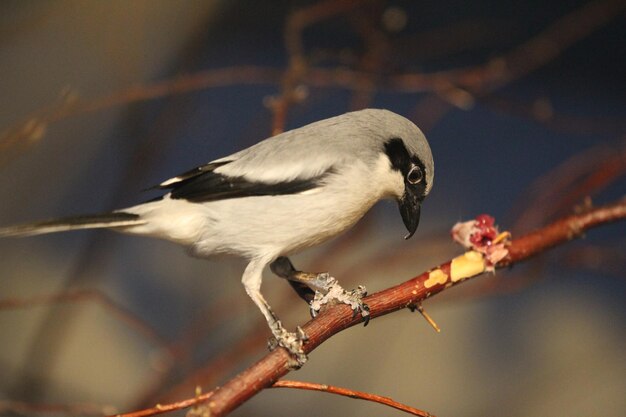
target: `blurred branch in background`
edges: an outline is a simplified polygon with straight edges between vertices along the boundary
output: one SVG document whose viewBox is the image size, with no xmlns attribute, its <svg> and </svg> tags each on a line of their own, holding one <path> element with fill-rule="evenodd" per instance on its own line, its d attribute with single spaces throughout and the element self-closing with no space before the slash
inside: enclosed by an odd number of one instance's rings
<svg viewBox="0 0 626 417">
<path fill-rule="evenodd" d="M 142 320 L 138 317 L 130 310 L 120 305 L 110 297 L 103 293 L 96 290 L 73 290 L 63 293 L 54 294 L 48 295 L 41 295 L 29 298 L 9 299 L 0 299 L 0 310 L 31 308 L 48 304 L 67 303 L 76 303 L 89 302 L 97 304 L 108 311 L 111 315 L 116 317 L 127 325 L 147 340 L 156 345 L 161 347 L 166 345 L 166 340 L 159 332 L 148 323 Z"/>
<path fill-rule="evenodd" d="M 160 113 L 151 134 L 137 142 L 124 174 L 119 177 L 112 202 L 133 188 L 139 188 L 146 169 L 159 161 L 159 150 L 152 147 L 158 137 L 174 140 L 170 133 L 190 109 L 172 96 L 236 86 L 272 86 L 277 93 L 257 102 L 269 108 L 272 134 L 283 131 L 292 111 L 311 102 L 312 91 L 339 90 L 349 93 L 348 110 L 371 106 L 378 94 L 393 93 L 408 96 L 419 93 L 412 105 L 412 117 L 424 131 L 434 129 L 451 110 L 470 110 L 479 103 L 495 111 L 539 123 L 553 131 L 598 132 L 617 137 L 614 144 L 594 147 L 572 157 L 537 180 L 512 205 L 510 223 L 514 232 L 531 230 L 570 213 L 571 209 L 623 178 L 626 171 L 626 147 L 623 143 L 624 121 L 621 117 L 569 114 L 559 110 L 548 96 L 525 100 L 509 98 L 502 89 L 554 61 L 569 48 L 624 14 L 626 2 L 613 0 L 589 2 L 555 20 L 518 45 L 483 59 L 477 64 L 424 71 L 419 63 L 402 63 L 406 55 L 442 57 L 462 49 L 472 50 L 501 42 L 482 22 L 452 22 L 449 26 L 404 37 L 401 30 L 407 18 L 403 10 L 384 1 L 324 0 L 295 10 L 285 19 L 283 37 L 287 60 L 284 68 L 265 65 L 236 65 L 184 73 L 170 79 L 135 85 L 97 97 L 83 97 L 72 89 L 63 91 L 59 100 L 29 114 L 0 134 L 0 167 L 5 167 L 44 140 L 55 124 L 90 113 L 166 97 L 172 101 Z M 97 255 L 108 243 L 95 236 L 93 243 L 87 244 L 68 280 L 68 290 L 54 295 L 6 299 L 0 305 L 0 309 L 31 307 L 35 305 L 75 302 L 95 302 L 133 328 L 136 333 L 159 348 L 163 357 L 153 381 L 146 382 L 134 408 L 184 397 L 198 385 L 213 387 L 248 360 L 268 336 L 261 320 L 254 315 L 248 333 L 209 355 L 201 355 L 197 344 L 215 329 L 227 312 L 231 316 L 243 313 L 243 304 L 234 302 L 235 296 L 226 296 L 200 313 L 168 340 L 157 329 L 97 290 L 74 289 L 88 281 L 87 272 L 101 260 Z M 32 399 L 38 395 L 35 373 L 45 376 L 54 365 L 54 350 L 59 348 L 66 328 L 71 325 L 71 314 L 50 314 L 32 348 L 30 367 L 14 385 L 14 392 L 29 392 Z M 614 248 L 589 245 L 567 250 L 555 259 L 560 267 L 610 270 L 618 277 L 623 276 L 621 251 Z M 415 246 L 404 242 L 392 245 L 341 271 L 342 281 L 349 282 L 372 270 L 386 270 L 397 263 L 410 262 L 415 255 Z M 518 291 L 541 277 L 544 266 L 542 257 L 531 266 L 537 273 L 512 272 L 516 279 L 498 280 L 491 278 L 461 295 L 466 298 Z M 306 41 L 307 31 L 337 20 L 348 26 L 360 43 L 359 48 L 312 46 Z M 373 223 L 368 216 L 347 234 L 326 246 L 309 263 L 314 265 L 338 263 L 347 249 L 367 239 Z M 3 402 L 4 411 L 20 414 L 64 412 L 72 415 L 98 413 L 97 406 L 51 406 L 47 408 L 21 402 Z M 269 386 L 277 377 L 285 359 L 283 352 L 273 352 L 265 360 L 272 361 L 263 379 L 263 387 Z M 427 250 L 438 251 L 448 245 L 448 231 L 430 234 Z M 299 307 L 284 289 L 278 295 L 277 310 L 288 311 Z M 222 399 L 227 389 L 218 391 L 216 416 L 240 404 Z M 575 219 L 600 210 L 583 204 Z M 494 23 L 496 31 L 507 32 L 508 26 Z M 322 319 L 311 322 L 308 328 L 325 325 Z M 312 350 L 328 333 L 308 345 Z M 341 326 L 353 325 L 344 314 Z M 257 132 L 260 140 L 271 132 Z M 197 403 L 192 400 L 185 403 L 186 408 Z M 528 255 L 517 253 L 515 261 Z M 50 346 L 44 355 L 40 346 Z M 458 302 L 461 296 L 448 300 Z M 136 172 L 140 164 L 144 172 Z"/>
<path fill-rule="evenodd" d="M 563 51 L 621 14 L 626 7 L 626 3 L 619 0 L 608 0 L 591 2 L 563 17 L 520 46 L 479 66 L 425 73 L 376 74 L 382 69 L 379 64 L 368 64 L 358 70 L 346 69 L 341 66 L 334 68 L 316 68 L 309 65 L 301 38 L 305 28 L 322 20 L 351 11 L 364 1 L 352 0 L 335 1 L 327 0 L 294 12 L 287 20 L 284 38 L 290 64 L 285 71 L 275 68 L 252 66 L 243 66 L 204 71 L 142 86 L 136 86 L 96 99 L 81 99 L 76 93 L 65 93 L 57 103 L 36 111 L 20 123 L 5 130 L 0 136 L 0 165 L 6 163 L 44 137 L 49 125 L 70 117 L 122 105 L 205 89 L 224 87 L 237 84 L 281 84 L 281 93 L 267 101 L 273 113 L 273 134 L 283 131 L 289 106 L 306 99 L 306 88 L 344 88 L 359 94 L 371 94 L 376 90 L 406 93 L 432 92 L 444 101 L 455 107 L 466 109 L 472 106 L 476 95 L 482 96 L 528 74 L 558 57 Z M 378 50 L 381 36 L 369 29 L 356 32 L 365 37 L 366 54 Z M 380 60 L 364 55 L 363 62 L 377 62 Z M 367 101 L 354 102 L 365 106 Z M 384 46 L 391 46 L 389 42 L 383 41 Z M 621 121 L 610 121 L 621 126 Z M 432 123 L 420 120 L 428 126 Z"/>
<path fill-rule="evenodd" d="M 46 415 L 55 415 L 59 414 L 71 416 L 98 416 L 116 414 L 117 410 L 114 406 L 86 403 L 82 404 L 34 404 L 31 402 L 27 402 L 4 400 L 0 400 L 0 412 L 4 415 L 23 415 L 27 416 Z"/>
</svg>

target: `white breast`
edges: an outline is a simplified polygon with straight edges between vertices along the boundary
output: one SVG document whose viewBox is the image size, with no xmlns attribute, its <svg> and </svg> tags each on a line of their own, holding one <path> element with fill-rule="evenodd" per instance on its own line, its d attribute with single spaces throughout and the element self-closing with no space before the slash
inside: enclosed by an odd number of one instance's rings
<svg viewBox="0 0 626 417">
<path fill-rule="evenodd" d="M 399 173 L 392 171 L 387 157 L 382 155 L 373 167 L 360 162 L 339 169 L 328 177 L 328 181 L 324 186 L 298 194 L 236 198 L 204 203 L 192 203 L 185 200 L 165 199 L 124 210 L 139 214 L 149 223 L 129 230 L 127 232 L 169 239 L 189 247 L 193 255 L 205 257 L 217 254 L 232 254 L 248 258 L 277 256 L 287 254 L 319 244 L 351 227 L 381 198 L 398 196 L 403 193 L 403 181 Z"/>
</svg>

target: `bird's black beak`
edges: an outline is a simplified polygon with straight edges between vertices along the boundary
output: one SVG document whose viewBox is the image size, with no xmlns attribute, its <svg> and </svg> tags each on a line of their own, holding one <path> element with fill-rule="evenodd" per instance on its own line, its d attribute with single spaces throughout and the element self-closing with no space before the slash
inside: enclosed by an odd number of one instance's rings
<svg viewBox="0 0 626 417">
<path fill-rule="evenodd" d="M 408 239 L 413 236 L 419 224 L 421 209 L 421 205 L 423 198 L 419 192 L 412 187 L 406 187 L 404 195 L 398 203 L 403 221 L 409 233 L 404 238 Z"/>
</svg>

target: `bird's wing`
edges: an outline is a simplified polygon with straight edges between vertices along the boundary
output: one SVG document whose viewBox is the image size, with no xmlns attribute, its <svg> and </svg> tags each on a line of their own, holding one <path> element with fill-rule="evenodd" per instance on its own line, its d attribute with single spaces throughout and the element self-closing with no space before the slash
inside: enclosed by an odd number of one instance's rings
<svg viewBox="0 0 626 417">
<path fill-rule="evenodd" d="M 176 199 L 183 199 L 194 202 L 206 202 L 233 198 L 274 195 L 296 194 L 312 190 L 323 185 L 326 177 L 334 172 L 332 165 L 325 166 L 314 171 L 310 170 L 302 170 L 299 175 L 294 175 L 295 169 L 292 163 L 276 163 L 268 162 L 265 171 L 255 165 L 256 169 L 251 169 L 251 174 L 247 175 L 235 161 L 223 159 L 195 168 L 161 183 L 157 188 L 170 190 L 170 197 Z M 263 171 L 263 175 L 254 175 L 259 169 Z M 230 164 L 234 165 L 234 169 L 226 169 Z"/>
<path fill-rule="evenodd" d="M 324 184 L 328 176 L 341 170 L 346 163 L 351 163 L 363 147 L 354 147 L 354 141 L 350 136 L 353 125 L 347 124 L 345 119 L 332 118 L 280 134 L 262 141 L 246 149 L 181 174 L 160 184 L 160 189 L 171 189 L 171 197 L 196 201 L 211 201 L 223 199 L 252 196 L 293 194 L 311 190 Z"/>
<path fill-rule="evenodd" d="M 213 162 L 194 168 L 176 176 L 166 180 L 162 182 L 157 186 L 151 188 L 166 189 L 174 188 L 176 185 L 201 175 L 206 172 L 211 172 L 220 166 L 225 165 L 231 161 L 223 161 L 221 162 Z"/>
</svg>

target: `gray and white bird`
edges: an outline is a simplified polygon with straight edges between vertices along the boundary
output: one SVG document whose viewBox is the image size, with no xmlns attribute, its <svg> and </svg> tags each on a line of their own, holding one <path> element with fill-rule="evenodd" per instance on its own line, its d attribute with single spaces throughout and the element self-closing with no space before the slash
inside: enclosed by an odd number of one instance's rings
<svg viewBox="0 0 626 417">
<path fill-rule="evenodd" d="M 306 336 L 301 332 L 290 333 L 285 330 L 261 293 L 262 272 L 268 264 L 280 276 L 303 284 L 315 290 L 349 304 L 366 318 L 368 309 L 360 300 L 360 292 L 330 291 L 338 286 L 329 274 L 307 274 L 295 270 L 285 256 L 324 242 L 351 227 L 379 200 L 388 198 L 397 200 L 403 221 L 408 230 L 407 239 L 413 235 L 419 223 L 421 203 L 433 186 L 434 166 L 429 144 L 420 129 L 408 119 L 387 110 L 365 109 L 322 120 L 269 138 L 239 152 L 207 163 L 161 183 L 157 188 L 169 191 L 160 198 L 131 207 L 103 214 L 72 217 L 2 228 L 0 237 L 25 236 L 80 229 L 107 228 L 120 232 L 166 239 L 183 245 L 191 255 L 204 258 L 214 255 L 225 254 L 243 257 L 249 262 L 242 276 L 242 282 L 247 293 L 264 315 L 274 337 L 273 347 L 284 346 L 301 365 L 306 359 L 301 349 Z"/>
</svg>

